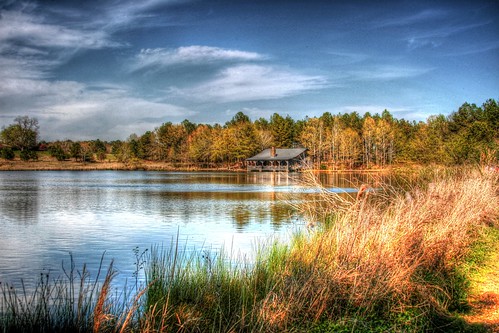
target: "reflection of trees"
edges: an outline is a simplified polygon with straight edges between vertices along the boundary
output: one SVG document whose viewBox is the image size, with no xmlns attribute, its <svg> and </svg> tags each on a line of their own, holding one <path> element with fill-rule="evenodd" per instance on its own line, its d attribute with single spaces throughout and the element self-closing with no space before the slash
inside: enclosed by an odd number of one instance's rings
<svg viewBox="0 0 499 333">
<path fill-rule="evenodd" d="M 293 212 L 291 208 L 286 204 L 283 204 L 275 203 L 270 206 L 270 213 L 272 217 L 271 221 L 273 226 L 277 228 L 278 227 L 285 223 L 289 222 Z"/>
<path fill-rule="evenodd" d="M 350 173 L 329 173 L 325 172 L 323 173 L 319 173 L 315 176 L 317 176 L 321 184 L 326 187 L 349 188 L 358 188 L 362 184 L 366 183 L 370 184 L 374 187 L 380 184 L 389 182 L 389 177 L 385 175 L 381 174 L 373 173 L 358 173 L 354 172 Z"/>
<path fill-rule="evenodd" d="M 3 215 L 15 221 L 20 222 L 27 223 L 36 222 L 36 217 L 38 213 L 39 205 L 39 198 L 36 189 L 24 195 L 15 195 L 3 197 L 3 200 L 0 200 L 0 212 L 1 210 Z"/>
<path fill-rule="evenodd" d="M 36 216 L 38 215 L 39 207 L 39 195 L 38 191 L 39 189 L 38 178 L 33 177 L 27 186 L 23 181 L 18 185 L 16 184 L 12 187 L 1 188 L 6 193 L 0 197 L 0 210 L 4 216 L 17 222 L 29 223 L 36 222 Z"/>
<path fill-rule="evenodd" d="M 244 230 L 245 226 L 246 226 L 250 223 L 251 217 L 251 213 L 247 206 L 237 206 L 232 209 L 231 214 L 236 224 L 236 227 L 238 231 Z"/>
<path fill-rule="evenodd" d="M 233 208 L 230 213 L 239 232 L 243 230 L 252 223 L 258 223 L 262 224 L 266 223 L 270 223 L 274 229 L 278 229 L 282 225 L 288 223 L 292 217 L 294 212 L 290 206 L 284 203 L 272 203 L 268 206 L 260 206 L 254 207 L 247 205 L 239 205 Z"/>
</svg>

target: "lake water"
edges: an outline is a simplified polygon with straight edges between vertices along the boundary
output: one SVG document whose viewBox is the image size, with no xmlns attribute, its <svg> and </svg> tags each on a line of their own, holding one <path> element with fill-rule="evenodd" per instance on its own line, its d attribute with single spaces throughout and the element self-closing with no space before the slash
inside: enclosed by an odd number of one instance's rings
<svg viewBox="0 0 499 333">
<path fill-rule="evenodd" d="M 238 256 L 251 256 L 257 244 L 274 237 L 286 240 L 294 231 L 304 228 L 304 221 L 296 215 L 282 197 L 292 194 L 298 200 L 306 200 L 312 193 L 301 186 L 298 174 L 262 173 L 198 173 L 122 171 L 25 171 L 21 172 L 0 172 L 0 282 L 16 283 L 22 279 L 28 281 L 37 277 L 40 272 L 60 274 L 62 265 L 69 267 L 71 253 L 79 269 L 85 262 L 94 275 L 105 251 L 105 265 L 112 260 L 119 273 L 117 279 L 121 283 L 132 279 L 136 259 L 133 251 L 137 246 L 140 252 L 154 245 L 169 247 L 178 240 L 180 247 L 190 251 L 218 250 L 223 246 L 226 251 Z M 340 191 L 354 191 L 359 182 L 356 175 L 335 175 L 321 175 L 324 186 Z"/>
</svg>

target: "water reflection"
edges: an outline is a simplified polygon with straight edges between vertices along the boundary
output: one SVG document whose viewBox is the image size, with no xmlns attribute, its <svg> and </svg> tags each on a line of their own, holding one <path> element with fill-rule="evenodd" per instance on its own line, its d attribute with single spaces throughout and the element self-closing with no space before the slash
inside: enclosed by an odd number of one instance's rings
<svg viewBox="0 0 499 333">
<path fill-rule="evenodd" d="M 8 181 L 1 178 L 0 179 L 0 188 L 9 193 L 9 195 L 0 195 L 0 212 L 3 212 L 8 220 L 14 220 L 23 224 L 35 222 L 35 217 L 39 209 L 38 180 L 34 178 L 31 182 L 27 183 L 21 180 L 16 179 Z"/>
<path fill-rule="evenodd" d="M 296 174 L 266 173 L 216 173 L 122 172 L 111 171 L 85 172 L 0 172 L 0 281 L 34 277 L 33 270 L 59 271 L 63 260 L 68 261 L 70 251 L 77 263 L 87 263 L 90 270 L 99 264 L 102 253 L 106 252 L 107 257 L 115 260 L 115 265 L 120 271 L 120 279 L 130 279 L 135 268 L 132 250 L 136 247 L 143 249 L 159 244 L 169 247 L 179 234 L 180 244 L 188 244 L 187 250 L 209 247 L 215 249 L 229 245 L 235 253 L 252 253 L 257 238 L 267 238 L 273 235 L 286 238 L 297 228 L 301 228 L 304 224 L 285 201 L 293 193 L 293 200 L 300 200 L 310 194 L 304 191 Z M 328 188 L 345 187 L 342 191 L 354 190 L 357 184 L 365 181 L 356 175 L 320 174 L 319 178 Z"/>
</svg>

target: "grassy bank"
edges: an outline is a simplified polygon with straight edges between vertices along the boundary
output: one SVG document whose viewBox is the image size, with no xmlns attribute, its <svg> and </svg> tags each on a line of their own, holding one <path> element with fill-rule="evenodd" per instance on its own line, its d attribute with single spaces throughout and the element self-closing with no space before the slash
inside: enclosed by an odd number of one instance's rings
<svg viewBox="0 0 499 333">
<path fill-rule="evenodd" d="M 288 244 L 271 243 L 262 246 L 254 262 L 231 260 L 222 254 L 199 253 L 186 256 L 177 248 L 149 250 L 145 262 L 146 281 L 143 287 L 123 292 L 120 297 L 110 295 L 108 281 L 112 281 L 115 272 L 110 268 L 104 281 L 76 278 L 68 273 L 65 278 L 52 283 L 42 280 L 41 287 L 33 294 L 26 295 L 2 284 L 0 330 L 6 331 L 199 332 L 436 332 L 468 331 L 479 332 L 481 328 L 467 325 L 457 314 L 467 310 L 470 287 L 469 259 L 480 254 L 486 258 L 489 254 L 478 245 L 485 235 L 498 228 L 499 200 L 497 175 L 481 173 L 477 170 L 452 170 L 446 169 L 393 179 L 393 185 L 366 191 L 353 202 L 324 190 L 319 200 L 296 206 L 317 225 L 309 231 L 298 235 Z M 311 177 L 310 186 L 318 186 Z"/>
<path fill-rule="evenodd" d="M 227 167 L 200 168 L 190 164 L 176 164 L 161 162 L 144 161 L 144 160 L 131 161 L 126 163 L 117 161 L 113 158 L 100 161 L 85 162 L 70 160 L 58 161 L 51 157 L 40 154 L 38 160 L 34 161 L 23 161 L 19 159 L 11 160 L 0 159 L 0 171 L 28 171 L 32 170 L 47 171 L 76 171 L 99 170 L 139 170 L 162 171 L 189 171 L 204 170 L 209 171 L 230 170 L 234 170 Z"/>
</svg>

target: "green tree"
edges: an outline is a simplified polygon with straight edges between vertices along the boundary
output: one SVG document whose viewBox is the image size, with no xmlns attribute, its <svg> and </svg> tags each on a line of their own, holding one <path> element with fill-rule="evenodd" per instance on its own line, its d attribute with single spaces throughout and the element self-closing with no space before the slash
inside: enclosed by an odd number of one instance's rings
<svg viewBox="0 0 499 333">
<path fill-rule="evenodd" d="M 184 128 L 187 134 L 188 135 L 189 135 L 195 130 L 197 126 L 196 124 L 189 121 L 190 120 L 184 119 L 181 124 Z"/>
<path fill-rule="evenodd" d="M 449 124 L 443 115 L 439 115 L 437 116 L 430 116 L 426 123 L 421 122 L 416 127 L 415 135 L 411 143 L 411 148 L 413 160 L 420 163 L 441 163 L 448 164 L 452 163 L 453 158 L 449 148 L 451 144 L 449 138 L 450 133 L 448 127 Z"/>
<path fill-rule="evenodd" d="M 95 155 L 97 159 L 102 161 L 106 158 L 107 148 L 105 143 L 99 139 L 90 142 L 90 152 Z"/>
<path fill-rule="evenodd" d="M 80 142 L 73 142 L 70 148 L 70 157 L 75 159 L 75 161 L 82 160 L 82 161 L 84 160 L 83 153 L 83 149 Z"/>
<path fill-rule="evenodd" d="M 22 151 L 35 149 L 37 145 L 37 141 L 39 133 L 39 129 L 38 120 L 35 118 L 31 118 L 27 116 L 22 116 L 14 118 L 14 124 L 12 124 L 6 128 L 4 128 L 0 134 L 3 142 L 11 147 L 16 148 Z M 25 154 L 26 156 L 30 156 L 32 154 Z"/>
<path fill-rule="evenodd" d="M 228 131 L 228 135 L 230 138 L 230 156 L 236 161 L 240 162 L 247 158 L 252 156 L 259 151 L 261 146 L 258 135 L 255 129 L 253 124 L 250 122 L 240 122 L 233 126 L 232 126 L 225 130 Z"/>
<path fill-rule="evenodd" d="M 489 99 L 484 103 L 482 107 L 483 111 L 483 120 L 487 122 L 491 129 L 491 130 L 495 132 L 495 138 L 499 140 L 499 106 L 497 102 L 493 99 Z"/>
<path fill-rule="evenodd" d="M 138 156 L 140 159 L 151 160 L 157 160 L 158 158 L 157 154 L 156 137 L 155 133 L 151 131 L 146 131 L 138 140 Z"/>
<path fill-rule="evenodd" d="M 394 153 L 394 141 L 395 137 L 393 129 L 392 124 L 389 120 L 382 118 L 376 120 L 375 131 L 375 145 L 376 149 L 375 152 L 376 164 L 383 166 L 392 162 Z"/>
<path fill-rule="evenodd" d="M 271 116 L 270 123 L 270 127 L 273 138 L 273 143 L 276 147 L 283 148 L 291 148 L 294 143 L 294 121 L 289 115 L 285 118 L 276 113 Z"/>
<path fill-rule="evenodd" d="M 68 158 L 68 154 L 67 153 L 63 147 L 62 143 L 58 142 L 56 142 L 49 147 L 48 150 L 51 156 L 55 158 L 59 161 L 63 161 L 67 159 Z"/>
<path fill-rule="evenodd" d="M 361 135 L 363 126 L 363 120 L 357 112 L 351 112 L 353 113 L 345 114 L 339 114 L 340 122 L 344 128 L 351 128 L 356 131 L 360 135 Z"/>
<path fill-rule="evenodd" d="M 249 117 L 242 112 L 241 111 L 237 113 L 236 113 L 232 119 L 225 124 L 226 127 L 228 127 L 243 123 L 251 123 L 251 121 Z"/>
<path fill-rule="evenodd" d="M 448 148 L 455 164 L 475 162 L 474 163 L 480 162 L 484 154 L 489 154 L 492 150 L 497 155 L 499 137 L 497 129 L 499 121 L 497 117 L 499 114 L 497 103 L 493 100 L 488 100 L 483 104 L 483 108 L 478 107 L 474 104 L 465 103 L 455 112 L 449 115 L 448 120 L 448 124 L 450 132 Z"/>
</svg>

